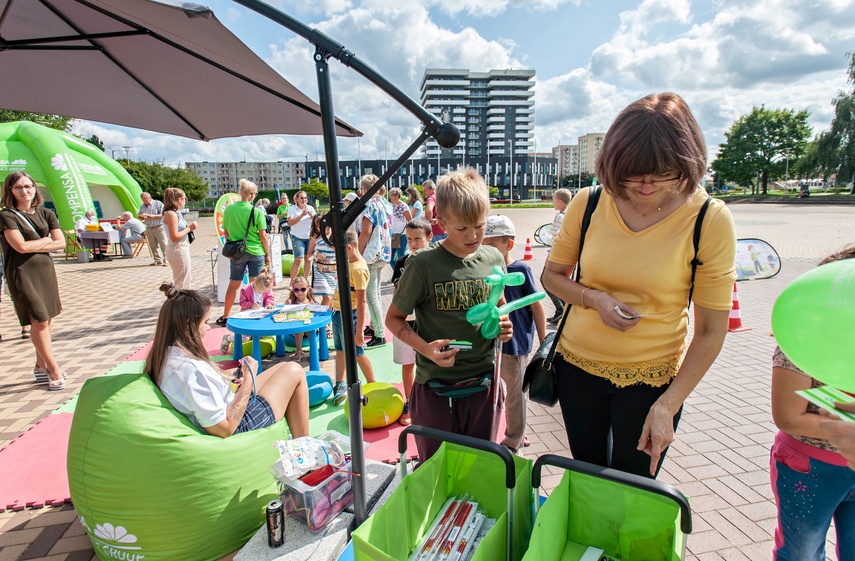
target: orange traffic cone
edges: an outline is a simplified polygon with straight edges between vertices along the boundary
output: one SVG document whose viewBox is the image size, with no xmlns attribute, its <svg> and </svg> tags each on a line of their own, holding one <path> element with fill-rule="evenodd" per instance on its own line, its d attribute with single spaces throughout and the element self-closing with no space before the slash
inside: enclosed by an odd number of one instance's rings
<svg viewBox="0 0 855 561">
<path fill-rule="evenodd" d="M 751 327 L 745 327 L 742 325 L 736 282 L 734 282 L 732 297 L 732 308 L 729 317 L 729 323 L 728 332 L 739 332 L 751 330 Z"/>
<path fill-rule="evenodd" d="M 530 238 L 527 238 L 523 260 L 534 260 L 531 242 Z"/>
</svg>

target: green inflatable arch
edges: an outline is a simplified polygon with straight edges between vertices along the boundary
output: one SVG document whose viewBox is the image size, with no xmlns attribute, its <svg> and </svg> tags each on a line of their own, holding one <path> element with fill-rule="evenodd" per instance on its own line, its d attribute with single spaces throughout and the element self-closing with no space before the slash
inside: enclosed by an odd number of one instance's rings
<svg viewBox="0 0 855 561">
<path fill-rule="evenodd" d="M 85 215 L 86 210 L 96 210 L 94 201 L 99 200 L 104 218 L 112 218 L 124 211 L 137 212 L 141 204 L 141 188 L 121 165 L 93 145 L 70 134 L 30 122 L 0 123 L 0 178 L 14 171 L 25 171 L 38 183 L 44 199 L 53 203 L 63 230 L 73 229 L 76 222 Z"/>
</svg>

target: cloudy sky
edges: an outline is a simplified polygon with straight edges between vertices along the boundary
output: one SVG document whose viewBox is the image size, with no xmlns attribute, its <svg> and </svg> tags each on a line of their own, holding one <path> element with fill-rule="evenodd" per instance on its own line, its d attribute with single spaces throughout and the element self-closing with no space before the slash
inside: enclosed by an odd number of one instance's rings
<svg viewBox="0 0 855 561">
<path fill-rule="evenodd" d="M 476 72 L 497 68 L 529 68 L 535 70 L 535 139 L 540 152 L 560 143 L 571 144 L 587 132 L 605 132 L 618 111 L 633 100 L 652 92 L 674 91 L 685 97 L 705 132 L 711 159 L 733 121 L 754 107 L 808 109 L 815 134 L 827 128 L 833 115 L 831 101 L 846 85 L 847 52 L 855 51 L 855 0 L 312 0 L 267 0 L 272 5 L 333 37 L 413 98 L 419 98 L 419 83 L 425 68 L 466 68 Z M 120 157 L 129 145 L 131 158 L 177 165 L 188 161 L 293 160 L 324 158 L 321 137 L 262 136 L 204 142 L 78 120 L 73 131 L 83 135 L 96 134 Z M 335 60 L 330 60 L 337 115 L 365 133 L 364 139 L 339 139 L 340 159 L 397 157 L 418 134 L 418 121 L 367 81 Z M 271 66 L 313 99 L 318 97 L 309 43 L 229 0 L 195 0 L 210 6 L 220 20 Z"/>
</svg>

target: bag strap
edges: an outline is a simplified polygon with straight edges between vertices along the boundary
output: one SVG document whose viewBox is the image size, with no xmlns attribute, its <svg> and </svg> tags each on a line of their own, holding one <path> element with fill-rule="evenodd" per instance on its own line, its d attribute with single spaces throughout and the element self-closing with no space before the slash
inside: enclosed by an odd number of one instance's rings
<svg viewBox="0 0 855 561">
<path fill-rule="evenodd" d="M 255 207 L 250 202 L 250 210 L 246 227 L 245 234 L 243 240 L 244 244 L 248 238 L 248 232 L 254 216 L 255 211 Z"/>
<path fill-rule="evenodd" d="M 577 282 L 581 276 L 581 256 L 584 245 L 585 238 L 590 225 L 592 215 L 596 208 L 602 192 L 603 188 L 600 184 L 599 186 L 589 188 L 589 196 L 582 222 L 577 263 L 573 277 Z M 556 353 L 560 336 L 569 315 L 571 304 L 566 302 L 564 314 L 554 336 L 553 342 L 545 359 L 544 366 L 549 370 Z"/>
<path fill-rule="evenodd" d="M 698 265 L 704 264 L 698 260 L 698 256 L 701 233 L 701 229 L 704 218 L 713 197 L 708 196 L 702 206 L 696 219 L 696 221 L 693 236 L 694 256 L 691 262 L 692 271 L 691 272 L 691 281 L 688 302 L 691 307 L 695 278 Z"/>
<path fill-rule="evenodd" d="M 29 229 L 38 234 L 38 232 L 33 224 L 29 218 L 24 215 L 14 208 L 10 208 L 6 209 L 12 212 L 20 218 Z"/>
</svg>

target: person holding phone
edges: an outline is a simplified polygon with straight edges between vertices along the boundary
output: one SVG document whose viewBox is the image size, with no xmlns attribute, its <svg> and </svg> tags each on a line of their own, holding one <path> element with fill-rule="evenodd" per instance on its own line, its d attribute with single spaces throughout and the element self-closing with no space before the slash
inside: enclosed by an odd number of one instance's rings
<svg viewBox="0 0 855 561">
<path fill-rule="evenodd" d="M 285 418 L 293 439 L 308 435 L 309 412 L 307 383 L 303 370 L 298 364 L 290 362 L 279 363 L 266 370 L 263 376 L 256 377 L 257 363 L 252 357 L 244 357 L 237 371 L 222 372 L 211 360 L 203 343 L 203 338 L 210 328 L 209 324 L 213 303 L 206 295 L 194 290 L 177 288 L 170 283 L 163 283 L 160 288 L 167 298 L 159 313 L 154 339 L 146 361 L 144 371 L 174 407 L 189 418 L 197 427 L 211 435 L 224 438 L 239 433 L 266 427 Z M 230 383 L 237 385 L 237 390 L 233 392 Z"/>
<path fill-rule="evenodd" d="M 656 477 L 668 446 L 672 443 L 684 402 L 718 356 L 726 335 L 735 273 L 735 232 L 731 214 L 721 201 L 711 200 L 704 215 L 697 257 L 698 265 L 693 279 L 694 229 L 708 196 L 699 183 L 706 172 L 706 147 L 702 131 L 683 99 L 674 93 L 653 94 L 633 102 L 618 115 L 606 135 L 597 159 L 596 174 L 603 185 L 603 193 L 592 215 L 580 259 L 581 227 L 591 190 L 580 191 L 569 204 L 542 277 L 544 287 L 565 302 L 573 304 L 559 339 L 556 361 L 558 394 L 572 455 L 577 459 L 639 475 Z M 687 348 L 690 297 L 693 302 L 693 338 Z M 577 281 L 570 278 L 578 262 L 582 275 Z"/>
</svg>

